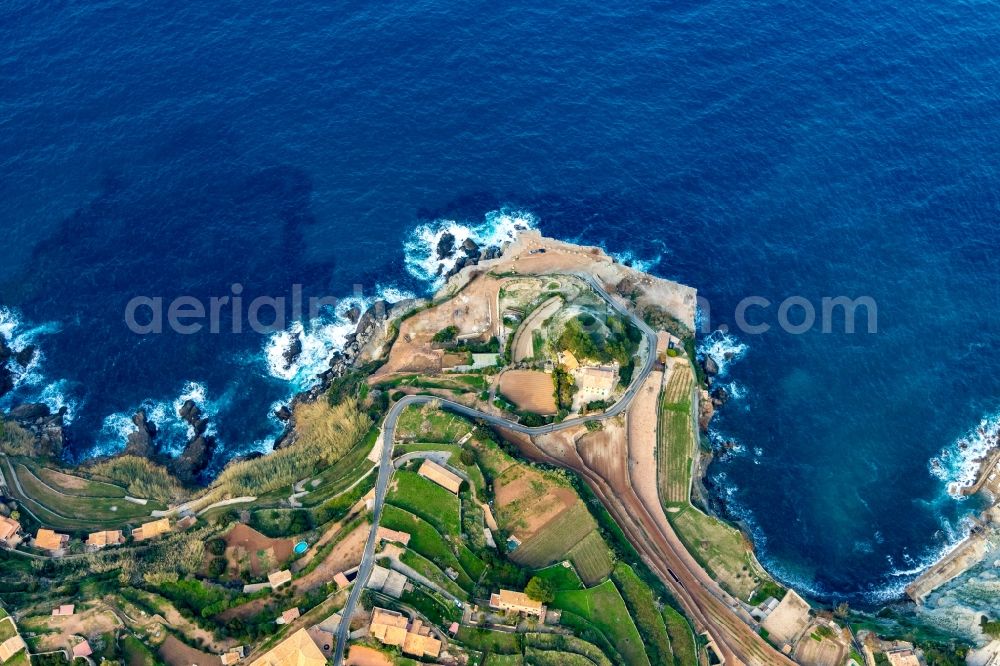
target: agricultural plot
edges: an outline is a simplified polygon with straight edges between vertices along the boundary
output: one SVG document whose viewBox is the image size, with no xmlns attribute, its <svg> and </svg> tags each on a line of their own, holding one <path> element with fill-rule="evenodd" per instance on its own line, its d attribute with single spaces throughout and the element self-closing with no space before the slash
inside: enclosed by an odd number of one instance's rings
<svg viewBox="0 0 1000 666">
<path fill-rule="evenodd" d="M 643 638 L 650 661 L 655 664 L 668 663 L 672 658 L 672 652 L 664 621 L 650 589 L 627 564 L 619 563 L 614 570 L 613 579 L 620 591 L 628 607 Z"/>
<path fill-rule="evenodd" d="M 387 499 L 389 503 L 405 510 L 425 520 L 435 526 L 441 533 L 456 537 L 460 536 L 459 500 L 454 494 L 414 472 L 402 470 L 396 472 Z"/>
<path fill-rule="evenodd" d="M 469 599 L 468 593 L 452 580 L 434 563 L 412 550 L 405 550 L 400 557 L 401 562 L 410 567 L 454 596 L 464 601 Z"/>
<path fill-rule="evenodd" d="M 585 507 L 581 502 L 544 524 L 531 538 L 525 541 L 510 554 L 510 558 L 516 562 L 532 568 L 539 568 L 567 558 L 572 549 L 592 534 L 597 536 L 597 540 L 602 541 L 595 531 L 596 525 Z"/>
<path fill-rule="evenodd" d="M 726 589 L 739 598 L 746 599 L 762 581 L 769 580 L 767 574 L 760 569 L 751 556 L 750 546 L 743 534 L 736 529 L 688 505 L 679 512 L 667 514 L 686 548 L 711 575 Z"/>
<path fill-rule="evenodd" d="M 123 497 L 95 497 L 64 494 L 48 485 L 23 464 L 6 459 L 5 474 L 10 473 L 12 481 L 16 476 L 21 488 L 12 482 L 8 485 L 10 492 L 23 503 L 28 511 L 48 526 L 58 529 L 76 530 L 105 527 L 118 527 L 129 521 L 137 521 L 149 516 L 151 510 L 163 508 L 162 504 L 151 501 L 144 506 L 124 500 Z"/>
<path fill-rule="evenodd" d="M 549 582 L 555 591 L 572 590 L 578 590 L 583 588 L 583 583 L 573 568 L 565 566 L 561 564 L 556 564 L 535 572 L 535 576 Z"/>
<path fill-rule="evenodd" d="M 692 405 L 691 400 L 694 378 L 688 363 L 682 359 L 677 359 L 672 369 L 664 392 L 660 416 L 657 458 L 658 476 L 661 499 L 667 507 L 685 504 L 689 501 L 691 465 L 695 449 L 694 426 L 691 413 Z"/>
<path fill-rule="evenodd" d="M 677 664 L 698 664 L 694 635 L 688 622 L 683 615 L 671 606 L 667 605 L 662 608 L 662 614 L 669 638 L 671 648 Z"/>
<path fill-rule="evenodd" d="M 650 663 L 637 628 L 618 590 L 610 580 L 587 590 L 566 591 L 558 592 L 551 606 L 577 615 L 590 623 L 609 639 L 626 664 L 630 666 L 649 666 Z"/>
<path fill-rule="evenodd" d="M 46 485 L 61 493 L 68 495 L 77 495 L 87 497 L 104 497 L 108 498 L 125 497 L 126 493 L 125 489 L 115 485 L 88 479 L 43 466 L 37 466 L 31 463 L 25 463 Z"/>
<path fill-rule="evenodd" d="M 471 593 L 474 587 L 474 582 L 457 557 L 451 547 L 431 524 L 406 511 L 387 504 L 384 508 L 381 524 L 385 527 L 406 532 L 412 536 L 408 547 L 444 569 L 450 567 L 459 573 L 456 583 L 466 591 Z"/>
<path fill-rule="evenodd" d="M 395 433 L 398 440 L 408 441 L 452 443 L 458 441 L 473 428 L 467 420 L 443 410 L 434 408 L 431 404 L 420 407 L 412 406 L 406 408 L 398 419 Z"/>
<path fill-rule="evenodd" d="M 521 650 L 519 634 L 491 630 L 478 627 L 462 626 L 456 637 L 458 641 L 476 650 L 502 654 L 520 654 Z"/>
<path fill-rule="evenodd" d="M 466 474 L 475 490 L 476 496 L 481 498 L 485 495 L 486 483 L 481 469 L 475 463 L 469 464 L 462 463 L 462 447 L 455 444 L 435 443 L 411 443 L 395 445 L 393 455 L 395 457 L 410 453 L 430 451 L 437 452 L 448 452 L 450 456 L 447 463 Z"/>
<path fill-rule="evenodd" d="M 581 655 L 569 652 L 553 651 L 548 651 L 528 647 L 525 651 L 525 656 L 528 662 L 534 666 L 593 666 L 594 662 Z"/>
<path fill-rule="evenodd" d="M 551 375 L 539 370 L 509 370 L 500 375 L 499 388 L 501 394 L 520 409 L 542 415 L 554 415 L 557 410 L 554 395 L 554 385 Z"/>
<path fill-rule="evenodd" d="M 608 658 L 598 647 L 577 637 L 550 633 L 527 633 L 525 637 L 525 642 L 528 649 L 551 651 L 557 654 L 570 654 L 583 657 L 587 664 L 593 664 L 597 666 L 612 666 L 612 662 Z"/>
<path fill-rule="evenodd" d="M 611 572 L 614 565 L 611 552 L 607 545 L 598 532 L 594 530 L 567 552 L 567 556 L 573 564 L 582 580 L 589 585 L 593 585 L 605 579 Z"/>
</svg>

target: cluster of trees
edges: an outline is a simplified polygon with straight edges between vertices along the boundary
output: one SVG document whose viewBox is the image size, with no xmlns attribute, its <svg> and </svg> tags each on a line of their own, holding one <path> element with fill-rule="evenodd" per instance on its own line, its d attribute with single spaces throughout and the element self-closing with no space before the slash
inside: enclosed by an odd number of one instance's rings
<svg viewBox="0 0 1000 666">
<path fill-rule="evenodd" d="M 457 326 L 453 325 L 450 325 L 440 330 L 432 336 L 432 342 L 441 343 L 446 343 L 453 342 L 457 337 L 459 330 Z"/>
<path fill-rule="evenodd" d="M 570 374 L 560 367 L 556 367 L 553 371 L 554 395 L 555 401 L 558 408 L 567 410 L 571 409 L 574 395 L 577 390 L 574 379 Z"/>
<path fill-rule="evenodd" d="M 642 338 L 642 332 L 630 322 L 619 316 L 611 316 L 606 319 L 607 335 L 603 334 L 603 327 L 596 326 L 596 319 L 591 315 L 585 313 L 569 321 L 558 339 L 557 344 L 560 349 L 570 351 L 578 358 L 590 359 L 603 363 L 616 361 L 623 367 L 631 362 Z"/>
</svg>

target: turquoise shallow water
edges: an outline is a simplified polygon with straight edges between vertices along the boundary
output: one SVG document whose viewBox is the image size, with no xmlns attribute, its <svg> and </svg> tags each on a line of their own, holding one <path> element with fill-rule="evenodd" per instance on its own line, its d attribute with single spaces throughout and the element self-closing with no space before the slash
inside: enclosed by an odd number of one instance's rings
<svg viewBox="0 0 1000 666">
<path fill-rule="evenodd" d="M 119 449 L 130 414 L 142 405 L 163 425 L 162 445 L 175 449 L 187 436 L 175 406 L 192 397 L 211 415 L 219 465 L 236 453 L 267 448 L 279 428 L 270 409 L 306 385 L 349 329 L 331 312 L 301 326 L 306 348 L 300 362 L 284 368 L 279 353 L 296 328 L 279 335 L 134 336 L 123 323 L 124 306 L 133 296 L 225 296 L 238 281 L 247 295 L 287 295 L 297 282 L 309 293 L 336 296 L 423 293 L 434 283 L 428 244 L 454 219 L 480 240 L 505 238 L 519 224 L 538 225 L 546 234 L 596 243 L 700 289 L 712 326 L 733 325 L 741 298 L 871 296 L 878 304 L 878 333 L 737 334 L 724 344 L 747 347 L 725 377 L 743 397 L 729 404 L 715 425 L 715 441 L 737 444 L 710 469 L 713 492 L 754 533 L 763 560 L 783 577 L 825 598 L 875 601 L 895 595 L 916 568 L 961 535 L 961 518 L 975 507 L 949 498 L 946 482 L 961 477 L 961 452 L 954 445 L 1000 409 L 998 335 L 997 104 L 999 8 L 991 4 L 850 2 L 829 6 L 713 0 L 612 8 L 603 3 L 492 6 L 424 1 L 394 8 L 258 1 L 135 4 L 13 3 L 0 21 L 0 223 L 4 236 L 0 276 L 0 329 L 20 346 L 36 341 L 43 353 L 5 402 L 40 399 L 72 407 L 71 460 Z M 937 477 L 929 462 L 950 450 Z"/>
</svg>

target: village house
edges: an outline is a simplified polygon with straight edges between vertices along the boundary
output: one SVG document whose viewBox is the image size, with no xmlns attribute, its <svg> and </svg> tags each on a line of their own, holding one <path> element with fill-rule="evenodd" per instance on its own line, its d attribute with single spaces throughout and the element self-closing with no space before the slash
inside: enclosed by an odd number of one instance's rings
<svg viewBox="0 0 1000 666">
<path fill-rule="evenodd" d="M 370 635 L 386 645 L 400 647 L 404 654 L 419 657 L 426 657 L 437 658 L 441 650 L 441 641 L 431 635 L 430 628 L 424 625 L 422 621 L 418 619 L 411 623 L 407 616 L 397 612 L 375 607 L 373 611 L 369 631 Z"/>
<path fill-rule="evenodd" d="M 40 528 L 37 533 L 34 542 L 34 546 L 39 549 L 54 552 L 60 551 L 67 546 L 70 538 L 68 535 L 57 533 L 50 529 Z"/>
<path fill-rule="evenodd" d="M 429 459 L 425 459 L 418 471 L 418 474 L 434 482 L 455 494 L 459 492 L 463 479 L 443 466 Z"/>
<path fill-rule="evenodd" d="M 87 546 L 93 549 L 100 549 L 109 546 L 124 544 L 125 540 L 123 534 L 119 529 L 112 531 L 103 531 L 90 533 L 86 542 Z"/>
<path fill-rule="evenodd" d="M 272 589 L 276 590 L 283 585 L 291 582 L 292 578 L 292 574 L 288 569 L 276 572 L 275 572 L 268 575 L 268 581 Z"/>
<path fill-rule="evenodd" d="M 88 641 L 84 640 L 73 647 L 72 652 L 74 658 L 83 658 L 91 656 L 94 653 Z"/>
<path fill-rule="evenodd" d="M 51 614 L 53 617 L 64 616 L 62 617 L 74 615 L 75 611 L 75 606 L 72 604 L 66 604 L 57 607 L 53 609 Z"/>
<path fill-rule="evenodd" d="M 911 649 L 904 649 L 885 653 L 890 666 L 921 666 L 921 663 L 914 651 Z"/>
<path fill-rule="evenodd" d="M 133 530 L 131 534 L 133 539 L 137 541 L 142 541 L 162 535 L 170 531 L 170 526 L 169 519 L 162 518 L 158 520 L 145 523 L 140 527 Z"/>
<path fill-rule="evenodd" d="M 327 660 L 324 654 L 309 635 L 305 629 L 300 629 L 284 640 L 262 656 L 250 663 L 250 666 L 326 666 Z"/>
<path fill-rule="evenodd" d="M 616 368 L 612 366 L 588 366 L 578 368 L 574 374 L 579 394 L 587 401 L 606 400 L 610 398 L 618 380 Z"/>
<path fill-rule="evenodd" d="M 491 594 L 490 603 L 491 608 L 505 611 L 518 612 L 530 616 L 535 616 L 540 619 L 544 618 L 546 609 L 544 605 L 539 601 L 534 600 L 527 596 L 525 593 L 501 589 L 499 593 Z"/>
<path fill-rule="evenodd" d="M 398 543 L 404 546 L 408 545 L 411 537 L 408 533 L 378 526 L 377 539 L 391 542 Z"/>
<path fill-rule="evenodd" d="M 300 612 L 297 606 L 284 611 L 277 620 L 276 623 L 280 625 L 288 624 L 300 617 Z"/>
<path fill-rule="evenodd" d="M 22 540 L 20 534 L 21 526 L 19 522 L 9 517 L 0 515 L 0 544 L 12 549 L 17 547 Z"/>
</svg>

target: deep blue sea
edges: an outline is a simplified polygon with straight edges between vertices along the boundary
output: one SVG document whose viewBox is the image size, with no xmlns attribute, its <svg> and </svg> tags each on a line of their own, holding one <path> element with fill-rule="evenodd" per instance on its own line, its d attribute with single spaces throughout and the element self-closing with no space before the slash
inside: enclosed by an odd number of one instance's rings
<svg viewBox="0 0 1000 666">
<path fill-rule="evenodd" d="M 502 238 L 529 224 L 548 234 L 600 245 L 663 276 L 696 286 L 709 304 L 702 316 L 710 328 L 735 325 L 735 307 L 746 296 L 763 296 L 775 304 L 755 320 L 777 322 L 777 304 L 789 297 L 868 296 L 878 303 L 877 333 L 771 332 L 706 336 L 701 348 L 723 360 L 724 381 L 737 396 L 713 425 L 713 440 L 736 444 L 710 468 L 712 491 L 753 533 L 762 559 L 780 578 L 824 599 L 883 600 L 896 596 L 914 571 L 962 534 L 962 519 L 977 507 L 951 498 L 946 486 L 967 474 L 980 429 L 995 430 L 1000 403 L 1000 258 L 1000 4 L 984 2 L 784 2 L 558 3 L 451 3 L 429 0 L 373 8 L 358 2 L 11 2 L 0 12 L 0 330 L 19 347 L 34 342 L 42 352 L 1 406 L 36 399 L 71 408 L 73 460 L 121 449 L 131 413 L 144 406 L 162 426 L 164 446 L 179 447 L 186 436 L 175 407 L 190 396 L 209 413 L 225 459 L 248 450 L 267 450 L 280 428 L 271 408 L 306 386 L 350 328 L 334 311 L 279 333 L 135 335 L 124 325 L 130 298 L 223 297 L 241 284 L 245 298 L 289 296 L 297 283 L 306 295 L 372 298 L 427 293 L 434 285 L 432 243 L 445 227 L 481 241 Z M 284 367 L 281 350 L 300 331 L 306 351 L 293 367 Z"/>
</svg>

